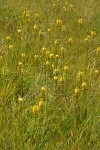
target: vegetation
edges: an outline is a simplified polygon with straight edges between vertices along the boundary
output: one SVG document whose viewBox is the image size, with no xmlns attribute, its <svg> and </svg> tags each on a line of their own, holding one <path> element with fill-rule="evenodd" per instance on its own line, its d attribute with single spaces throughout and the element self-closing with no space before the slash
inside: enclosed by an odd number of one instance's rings
<svg viewBox="0 0 100 150">
<path fill-rule="evenodd" d="M 0 0 L 0 30 L 1 34 L 0 39 L 0 149 L 3 150 L 100 150 L 100 95 L 100 71 L 99 73 L 100 65 L 99 58 L 100 60 L 100 31 L 99 8 L 100 3 L 99 0 L 93 1 L 95 0 L 69 0 L 68 2 L 65 0 L 30 0 L 26 1 L 20 0 Z"/>
</svg>

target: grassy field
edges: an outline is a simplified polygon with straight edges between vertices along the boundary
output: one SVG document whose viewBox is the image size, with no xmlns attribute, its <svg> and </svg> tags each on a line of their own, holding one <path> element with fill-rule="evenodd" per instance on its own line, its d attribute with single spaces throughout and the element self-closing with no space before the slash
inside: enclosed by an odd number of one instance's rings
<svg viewBox="0 0 100 150">
<path fill-rule="evenodd" d="M 68 0 L 70 1 L 62 0 L 30 0 L 26 1 L 20 0 L 0 0 L 0 76 L 0 150 L 100 150 L 100 4 L 99 0 Z"/>
</svg>

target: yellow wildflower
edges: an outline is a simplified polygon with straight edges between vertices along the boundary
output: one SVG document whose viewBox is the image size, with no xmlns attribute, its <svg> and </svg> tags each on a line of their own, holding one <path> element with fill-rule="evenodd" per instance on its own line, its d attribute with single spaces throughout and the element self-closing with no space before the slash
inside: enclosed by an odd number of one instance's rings
<svg viewBox="0 0 100 150">
<path fill-rule="evenodd" d="M 32 108 L 32 110 L 34 114 L 38 114 L 39 112 L 39 106 L 38 105 L 34 105 Z"/>
<path fill-rule="evenodd" d="M 42 109 L 44 106 L 44 102 L 42 98 L 41 98 L 39 102 L 39 109 Z"/>
</svg>

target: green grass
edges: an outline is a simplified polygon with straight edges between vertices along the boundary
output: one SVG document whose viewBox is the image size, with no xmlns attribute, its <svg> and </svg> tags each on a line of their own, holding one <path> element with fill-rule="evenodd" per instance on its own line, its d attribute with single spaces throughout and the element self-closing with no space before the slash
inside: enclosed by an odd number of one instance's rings
<svg viewBox="0 0 100 150">
<path fill-rule="evenodd" d="M 91 0 L 87 1 L 81 0 L 68 1 L 68 5 L 65 0 L 53 1 L 43 0 L 39 1 L 35 0 L 23 1 L 13 0 L 12 2 L 9 0 L 0 0 L 0 34 L 1 32 L 0 39 L 0 149 L 3 150 L 100 150 L 100 80 L 100 45 L 99 41 L 100 37 L 100 31 L 99 8 L 100 3 L 99 0 L 95 1 Z M 41 98 L 43 99 L 43 106 L 39 107 Z M 82 25 L 78 24 L 80 17 L 82 20 Z M 48 28 L 51 31 L 49 35 Z M 72 42 L 68 41 L 72 38 Z M 19 97 L 22 98 L 20 102 Z M 44 92 L 42 88 L 42 87 L 44 87 Z M 37 30 L 34 29 L 36 26 Z"/>
</svg>

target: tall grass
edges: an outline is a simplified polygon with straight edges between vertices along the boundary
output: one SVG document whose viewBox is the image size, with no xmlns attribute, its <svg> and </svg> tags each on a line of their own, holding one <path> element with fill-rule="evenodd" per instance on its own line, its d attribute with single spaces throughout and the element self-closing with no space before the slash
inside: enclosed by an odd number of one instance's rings
<svg viewBox="0 0 100 150">
<path fill-rule="evenodd" d="M 100 55 L 100 47 L 99 43 L 100 35 L 99 6 L 100 2 L 91 0 L 87 1 L 81 0 L 73 1 L 57 0 L 51 1 L 43 0 L 39 1 L 35 0 L 24 1 L 10 0 L 1 0 L 0 11 L 1 12 L 0 19 L 0 30 L 1 34 L 0 39 L 0 149 L 5 150 L 100 150 L 100 93 L 99 95 L 100 88 L 100 61 L 99 63 Z"/>
</svg>

